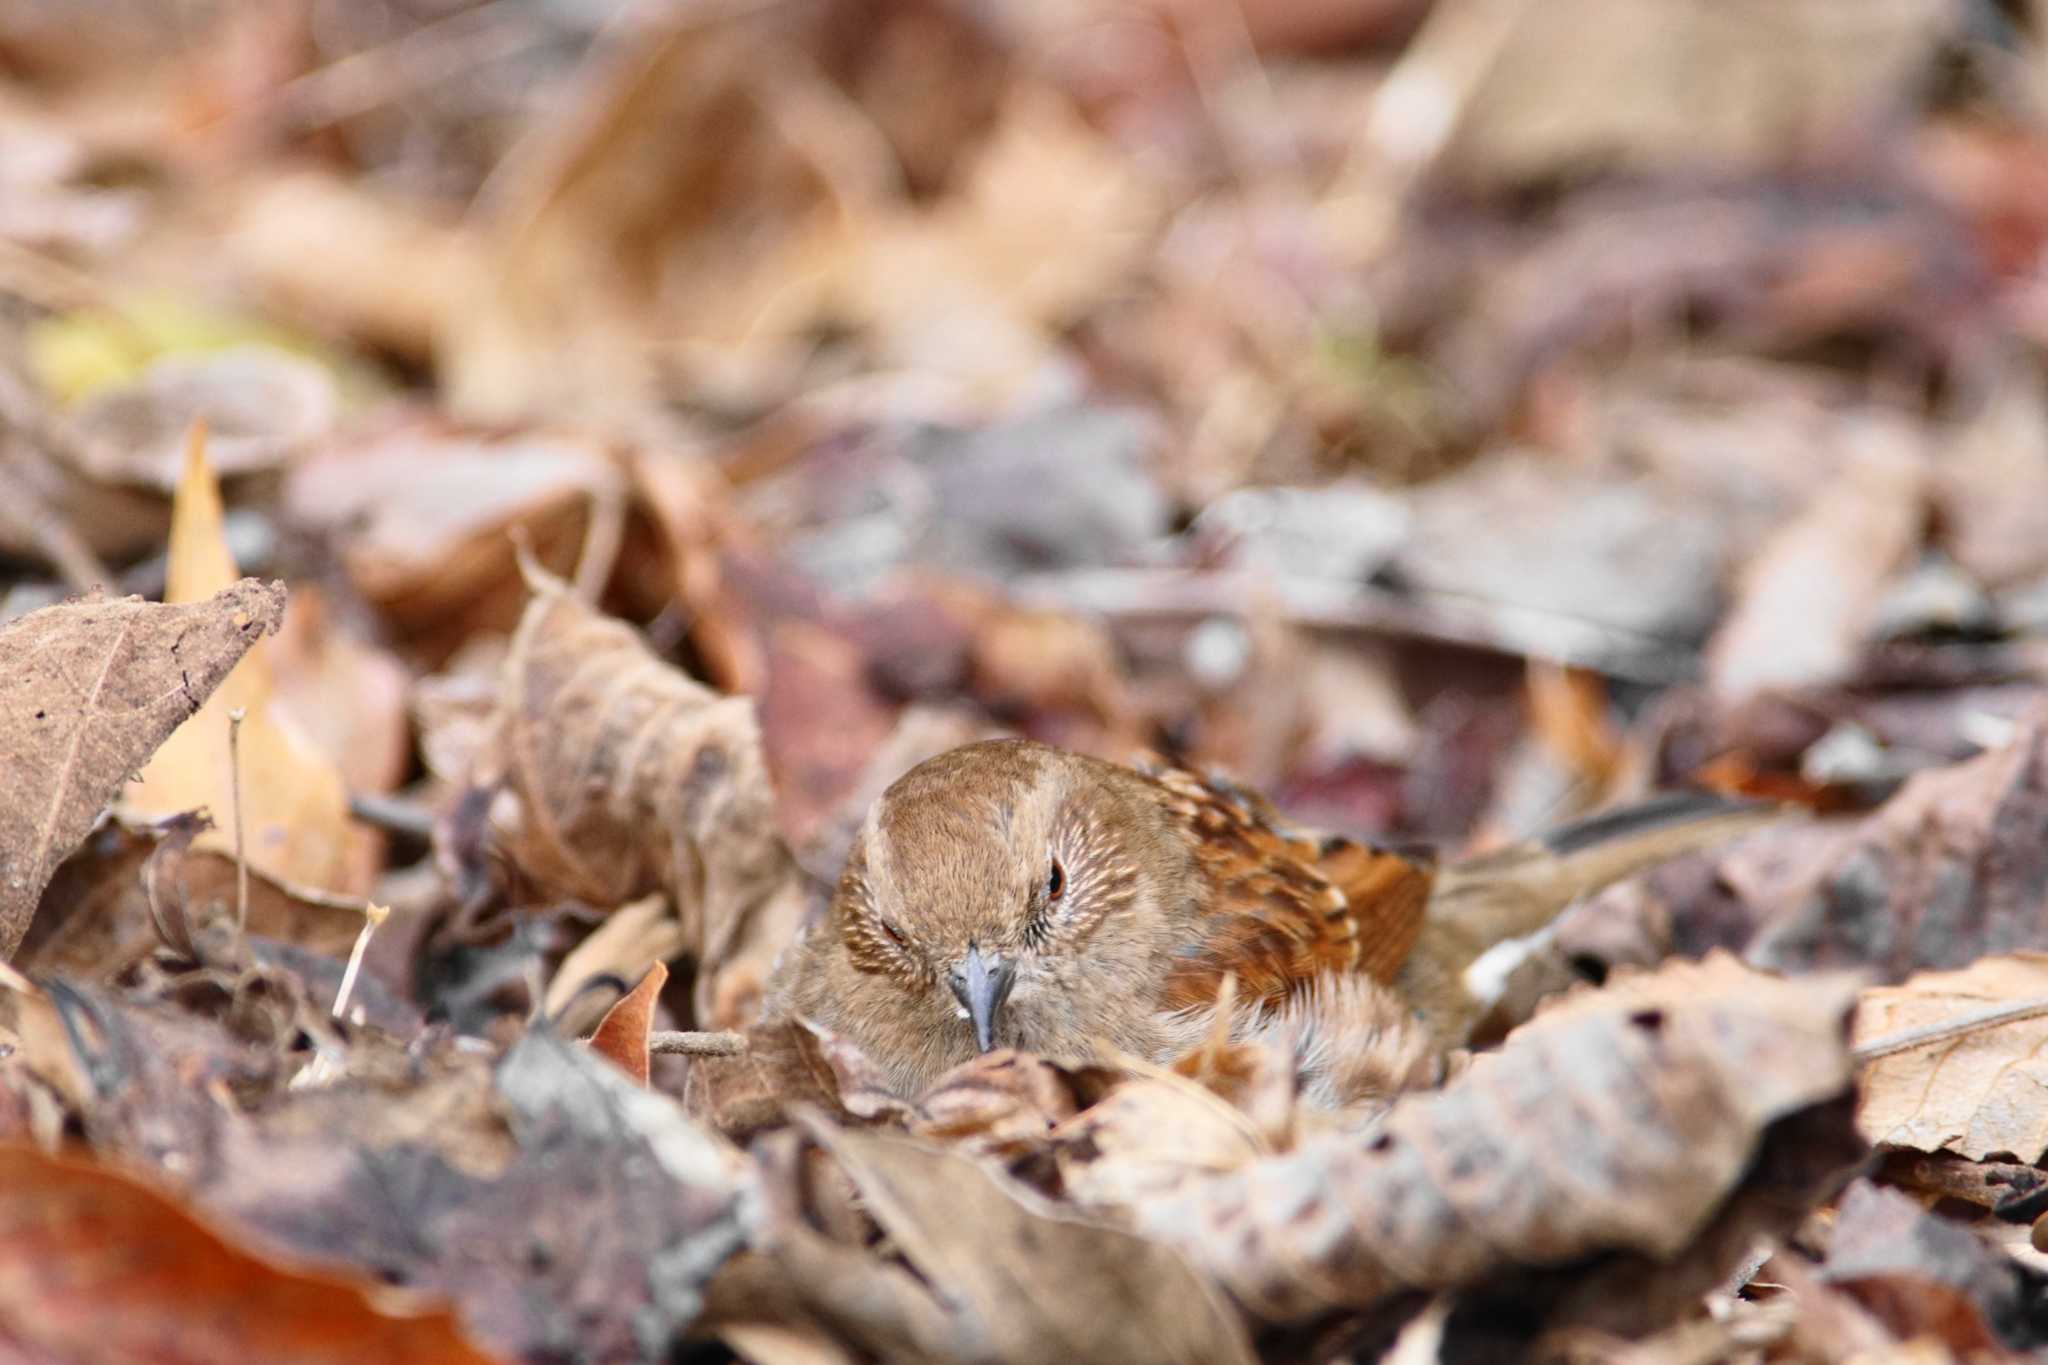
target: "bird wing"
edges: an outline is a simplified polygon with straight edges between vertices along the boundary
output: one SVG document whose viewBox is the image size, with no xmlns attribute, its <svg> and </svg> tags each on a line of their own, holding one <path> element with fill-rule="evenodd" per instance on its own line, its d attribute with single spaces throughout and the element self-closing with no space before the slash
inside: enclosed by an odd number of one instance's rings
<svg viewBox="0 0 2048 1365">
<path fill-rule="evenodd" d="M 1344 838 L 1317 835 L 1290 827 L 1263 798 L 1220 779 L 1155 764 L 1147 770 L 1187 840 L 1212 894 L 1162 988 L 1162 1001 L 1172 1009 L 1211 1005 L 1230 976 L 1239 1002 L 1279 1002 L 1326 972 L 1361 972 L 1383 982 L 1395 976 L 1420 934 L 1434 874 L 1432 864 Z"/>
</svg>

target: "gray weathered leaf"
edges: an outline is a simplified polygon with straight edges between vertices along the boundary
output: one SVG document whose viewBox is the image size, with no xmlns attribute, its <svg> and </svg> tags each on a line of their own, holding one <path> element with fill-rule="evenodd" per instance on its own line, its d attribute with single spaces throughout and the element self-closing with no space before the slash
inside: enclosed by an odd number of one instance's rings
<svg viewBox="0 0 2048 1365">
<path fill-rule="evenodd" d="M 77 601 L 31 613 L 0 630 L 0 781 L 9 797 L 0 807 L 0 955 L 10 956 L 25 934 L 43 886 L 114 795 L 176 727 L 195 712 L 253 644 L 280 624 L 286 596 L 283 586 L 244 579 L 205 601 L 169 606 L 136 599 Z"/>
</svg>

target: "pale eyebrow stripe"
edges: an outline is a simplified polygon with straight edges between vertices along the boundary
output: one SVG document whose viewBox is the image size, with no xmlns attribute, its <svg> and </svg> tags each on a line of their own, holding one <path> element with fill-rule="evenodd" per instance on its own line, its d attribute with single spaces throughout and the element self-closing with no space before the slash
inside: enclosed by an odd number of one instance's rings
<svg viewBox="0 0 2048 1365">
<path fill-rule="evenodd" d="M 879 890 L 884 886 L 893 886 L 893 873 L 889 840 L 882 833 L 879 817 L 881 802 L 872 805 L 864 818 L 862 836 L 866 846 L 869 875 L 871 903 L 879 903 Z"/>
</svg>

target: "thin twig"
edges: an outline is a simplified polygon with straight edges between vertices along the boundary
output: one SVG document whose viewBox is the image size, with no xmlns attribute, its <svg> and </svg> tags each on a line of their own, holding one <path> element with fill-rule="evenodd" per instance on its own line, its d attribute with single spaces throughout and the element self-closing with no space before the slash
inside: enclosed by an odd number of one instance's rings
<svg viewBox="0 0 2048 1365">
<path fill-rule="evenodd" d="M 348 797 L 349 814 L 352 819 L 388 833 L 423 841 L 431 840 L 434 826 L 434 812 L 421 803 L 396 796 L 366 792 L 351 792 Z"/>
<path fill-rule="evenodd" d="M 331 1010 L 331 1016 L 338 1020 L 343 1019 L 350 996 L 370 941 L 375 931 L 390 915 L 390 907 L 371 904 L 365 909 L 365 923 L 355 940 Z"/>
<path fill-rule="evenodd" d="M 1896 1031 L 1855 1045 L 1851 1053 L 1859 1063 L 1942 1042 L 2012 1022 L 2048 1015 L 2048 996 L 2025 1000 L 1991 1007 L 1954 1018 Z"/>
<path fill-rule="evenodd" d="M 246 932 L 248 904 L 248 867 L 245 853 L 244 824 L 239 755 L 239 735 L 246 713 L 244 708 L 234 708 L 229 713 L 229 739 L 235 856 L 237 871 L 236 923 L 238 936 Z"/>
<path fill-rule="evenodd" d="M 658 1030 L 649 1032 L 648 1041 L 651 1053 L 706 1057 L 725 1057 L 742 1055 L 746 1049 L 745 1036 L 736 1032 L 715 1032 Z"/>
<path fill-rule="evenodd" d="M 337 58 L 282 85 L 267 100 L 255 105 L 245 117 L 270 120 L 284 132 L 299 136 L 403 100 L 466 72 L 522 54 L 556 40 L 556 32 L 520 12 L 524 7 L 494 0 L 423 25 L 389 42 Z"/>
<path fill-rule="evenodd" d="M 1013 596 L 1026 605 L 1101 615 L 1116 619 L 1250 616 L 1269 610 L 1290 624 L 1318 629 L 1440 641 L 1515 656 L 1540 656 L 1629 680 L 1665 684 L 1697 676 L 1697 655 L 1682 641 L 1551 609 L 1438 590 L 1397 593 L 1369 585 L 1294 575 L 1263 575 L 1241 570 L 1199 571 L 1142 568 L 1071 571 L 1025 577 L 1012 585 Z"/>
<path fill-rule="evenodd" d="M 573 592 L 584 602 L 595 605 L 612 575 L 625 537 L 628 507 L 625 492 L 617 480 L 608 480 L 591 495 L 588 528 L 573 576 Z"/>
</svg>

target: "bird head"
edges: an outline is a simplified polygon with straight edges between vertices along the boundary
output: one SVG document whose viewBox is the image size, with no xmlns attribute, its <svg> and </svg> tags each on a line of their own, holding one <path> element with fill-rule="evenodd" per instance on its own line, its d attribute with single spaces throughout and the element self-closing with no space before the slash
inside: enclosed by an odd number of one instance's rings
<svg viewBox="0 0 2048 1365">
<path fill-rule="evenodd" d="M 1151 998 L 1165 918 L 1188 875 L 1188 857 L 1133 773 L 1026 741 L 995 741 L 954 750 L 918 766 L 891 786 L 866 817 L 835 897 L 832 921 L 866 1007 L 839 1012 L 860 1022 L 853 1040 L 886 1066 L 894 1055 L 914 1055 L 920 1079 L 978 1053 L 1009 1045 L 1059 1058 L 1086 1059 L 1100 1040 L 1128 1047 Z"/>
</svg>

